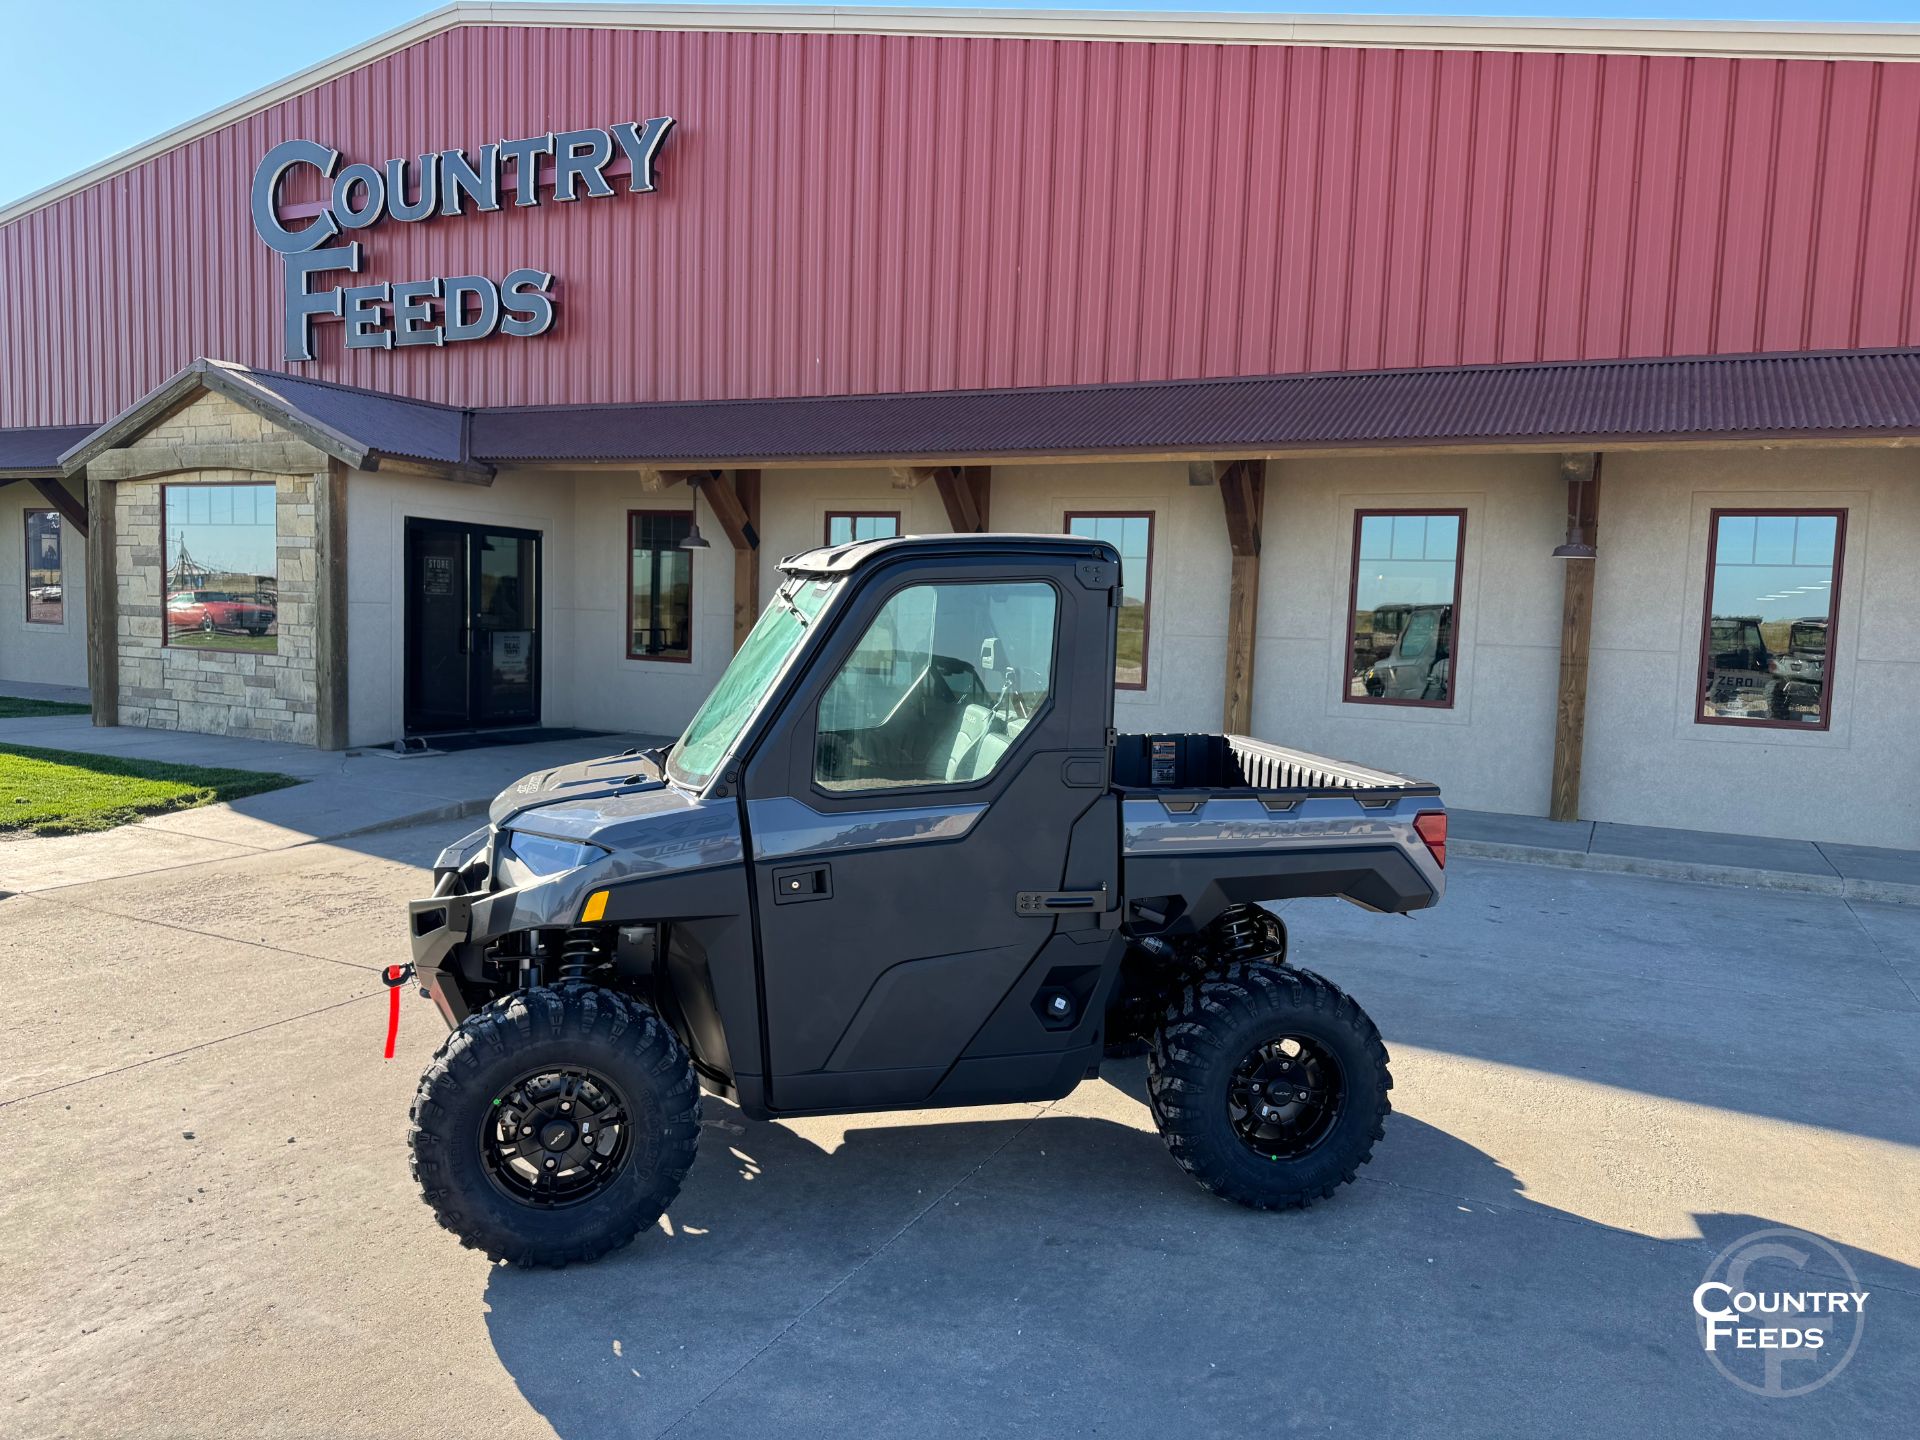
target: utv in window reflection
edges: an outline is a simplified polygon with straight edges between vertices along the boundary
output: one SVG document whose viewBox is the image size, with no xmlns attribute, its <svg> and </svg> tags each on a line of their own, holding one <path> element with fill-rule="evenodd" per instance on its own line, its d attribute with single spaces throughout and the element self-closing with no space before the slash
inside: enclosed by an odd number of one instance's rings
<svg viewBox="0 0 1920 1440">
<path fill-rule="evenodd" d="M 1451 604 L 1408 607 L 1404 625 L 1391 651 L 1363 673 L 1364 690 L 1370 698 L 1429 702 L 1446 701 L 1449 691 L 1453 615 Z"/>
<path fill-rule="evenodd" d="M 1742 692 L 1767 692 L 1771 685 L 1771 656 L 1761 632 L 1761 616 L 1715 616 L 1709 622 L 1709 671 L 1707 703 L 1717 709 L 1744 709 L 1750 706 L 1735 703 L 1743 698 Z"/>
</svg>

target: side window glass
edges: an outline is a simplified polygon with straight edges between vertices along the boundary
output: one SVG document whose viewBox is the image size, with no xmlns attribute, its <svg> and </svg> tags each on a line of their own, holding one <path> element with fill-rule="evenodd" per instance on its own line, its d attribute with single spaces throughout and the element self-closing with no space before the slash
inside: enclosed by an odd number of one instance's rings
<svg viewBox="0 0 1920 1440">
<path fill-rule="evenodd" d="M 818 709 L 814 779 L 825 788 L 843 791 L 974 783 L 996 771 L 1051 693 L 1058 599 L 1053 587 L 1040 581 L 915 585 L 891 597 L 823 693 Z"/>
</svg>

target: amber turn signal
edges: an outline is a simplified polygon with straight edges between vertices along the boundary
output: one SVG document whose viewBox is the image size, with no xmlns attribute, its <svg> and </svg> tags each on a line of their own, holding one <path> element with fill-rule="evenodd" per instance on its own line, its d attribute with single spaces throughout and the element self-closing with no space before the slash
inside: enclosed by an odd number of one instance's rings
<svg viewBox="0 0 1920 1440">
<path fill-rule="evenodd" d="M 603 919 L 606 911 L 609 895 L 609 891 L 601 890 L 593 893 L 586 902 L 581 913 L 581 923 L 596 923 Z"/>
</svg>

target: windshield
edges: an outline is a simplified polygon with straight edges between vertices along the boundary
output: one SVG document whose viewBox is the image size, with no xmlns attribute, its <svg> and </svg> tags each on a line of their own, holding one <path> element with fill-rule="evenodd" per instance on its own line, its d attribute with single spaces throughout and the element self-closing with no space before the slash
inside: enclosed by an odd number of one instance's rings
<svg viewBox="0 0 1920 1440">
<path fill-rule="evenodd" d="M 747 723 L 805 634 L 808 622 L 818 614 L 836 585 L 830 581 L 793 580 L 784 585 L 758 621 L 714 688 L 667 757 L 668 775 L 677 782 L 694 787 L 703 786 L 738 740 Z"/>
<path fill-rule="evenodd" d="M 1827 631 L 1825 625 L 1802 625 L 1794 625 L 1791 630 L 1790 648 L 1794 650 L 1812 652 L 1824 654 L 1827 647 Z"/>
</svg>

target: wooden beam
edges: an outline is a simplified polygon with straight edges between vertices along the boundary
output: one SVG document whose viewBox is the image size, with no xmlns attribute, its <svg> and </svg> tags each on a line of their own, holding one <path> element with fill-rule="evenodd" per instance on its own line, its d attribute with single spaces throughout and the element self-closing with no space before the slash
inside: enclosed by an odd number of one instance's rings
<svg viewBox="0 0 1920 1440">
<path fill-rule="evenodd" d="M 742 535 L 752 536 L 752 544 L 745 548 L 736 547 L 734 591 L 734 650 L 738 650 L 758 618 L 760 608 L 758 527 L 760 520 L 761 475 L 757 469 L 736 470 L 732 475 L 731 492 L 743 515 Z"/>
<path fill-rule="evenodd" d="M 984 518 L 979 511 L 975 488 L 962 471 L 953 467 L 940 467 L 934 471 L 933 476 L 953 531 L 959 533 L 979 533 L 983 528 Z"/>
<path fill-rule="evenodd" d="M 85 502 L 74 496 L 59 479 L 35 477 L 31 483 L 62 517 L 63 521 L 85 539 L 88 534 L 88 510 Z"/>
<path fill-rule="evenodd" d="M 1232 735 L 1251 732 L 1260 569 L 1261 533 L 1264 515 L 1264 460 L 1247 460 L 1228 465 L 1218 473 L 1217 481 L 1226 517 L 1230 551 L 1230 573 L 1227 641 L 1223 703 L 1223 729 Z"/>
<path fill-rule="evenodd" d="M 639 485 L 642 492 L 657 493 L 693 478 L 705 479 L 721 472 L 711 469 L 665 469 L 646 467 L 639 470 Z"/>
<path fill-rule="evenodd" d="M 1549 802 L 1549 819 L 1578 820 L 1596 560 L 1592 558 L 1564 558 L 1560 675 L 1557 696 L 1553 764 Z M 1568 482 L 1568 543 L 1577 535 L 1587 544 L 1597 548 L 1600 458 L 1599 454 L 1564 457 L 1561 470 Z"/>
<path fill-rule="evenodd" d="M 136 444 L 133 448 L 107 451 L 90 460 L 87 473 L 109 481 L 152 479 L 179 472 L 240 470 L 293 475 L 318 473 L 330 462 L 327 452 L 300 439 L 284 439 L 197 444 L 177 442 Z"/>
<path fill-rule="evenodd" d="M 87 664 L 93 725 L 102 727 L 118 725 L 118 596 L 114 504 L 115 490 L 110 483 L 87 474 L 86 480 L 91 524 L 86 543 L 87 639 Z"/>
<path fill-rule="evenodd" d="M 698 489 L 736 551 L 757 549 L 759 541 L 757 530 L 748 516 L 735 490 L 733 481 L 727 473 L 719 473 L 701 478 Z"/>
<path fill-rule="evenodd" d="M 984 465 L 964 466 L 962 472 L 965 483 L 971 491 L 974 510 L 978 518 L 980 532 L 991 530 L 991 466 Z"/>
</svg>

